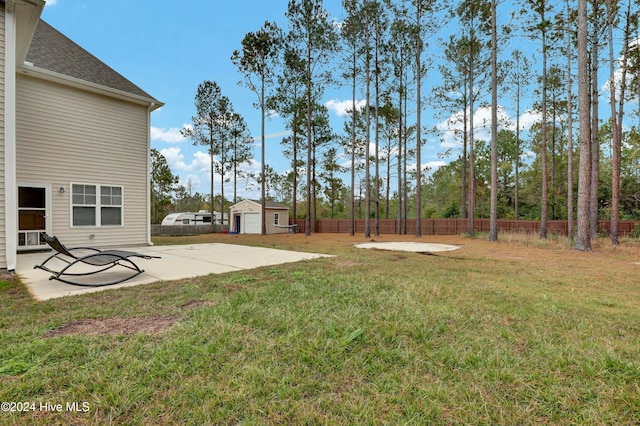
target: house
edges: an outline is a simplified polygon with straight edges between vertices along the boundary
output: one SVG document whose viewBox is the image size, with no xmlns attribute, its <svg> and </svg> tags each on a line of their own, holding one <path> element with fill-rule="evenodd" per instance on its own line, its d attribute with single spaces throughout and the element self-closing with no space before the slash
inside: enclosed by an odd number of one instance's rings
<svg viewBox="0 0 640 426">
<path fill-rule="evenodd" d="M 231 232 L 242 234 L 261 234 L 261 209 L 262 211 L 261 201 L 248 200 L 244 200 L 231 206 L 230 211 L 231 222 L 230 227 Z M 266 234 L 286 233 L 290 231 L 289 220 L 289 207 L 277 202 L 265 201 L 266 230 Z"/>
<path fill-rule="evenodd" d="M 44 0 L 0 0 L 0 269 L 14 270 L 18 252 L 46 247 L 40 237 L 41 231 L 56 235 L 69 246 L 124 246 L 150 244 L 149 178 L 150 116 L 152 111 L 162 106 L 160 102 L 40 19 L 44 6 Z"/>
</svg>

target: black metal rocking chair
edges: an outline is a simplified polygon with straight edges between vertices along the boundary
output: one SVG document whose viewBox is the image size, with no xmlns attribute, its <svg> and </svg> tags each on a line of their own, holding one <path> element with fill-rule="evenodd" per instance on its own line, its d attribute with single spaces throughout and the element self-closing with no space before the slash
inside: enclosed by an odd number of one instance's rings
<svg viewBox="0 0 640 426">
<path fill-rule="evenodd" d="M 117 250 L 101 250 L 90 247 L 83 247 L 67 248 L 54 236 L 50 236 L 45 233 L 40 233 L 43 239 L 56 253 L 49 257 L 39 265 L 34 266 L 35 269 L 41 269 L 54 274 L 49 277 L 50 281 L 54 279 L 68 284 L 80 286 L 95 287 L 105 286 L 117 284 L 131 279 L 144 272 L 129 258 L 136 257 L 145 259 L 160 258 L 159 256 L 152 256 L 133 252 Z M 123 278 L 108 282 L 102 283 L 95 283 L 75 281 L 65 277 L 77 277 L 94 275 L 108 270 L 116 266 L 120 266 L 132 270 L 132 273 Z M 57 259 L 68 264 L 59 271 L 49 268 L 46 264 L 53 259 Z M 70 272 L 69 269 L 77 265 L 83 264 L 98 268 L 97 269 L 85 272 Z M 93 253 L 78 255 L 72 253 L 78 250 L 89 251 Z"/>
</svg>

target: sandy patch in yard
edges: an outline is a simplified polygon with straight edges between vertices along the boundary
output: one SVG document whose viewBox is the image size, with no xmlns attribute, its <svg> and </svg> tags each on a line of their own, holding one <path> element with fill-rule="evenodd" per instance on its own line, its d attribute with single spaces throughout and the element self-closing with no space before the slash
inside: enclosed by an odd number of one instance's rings
<svg viewBox="0 0 640 426">
<path fill-rule="evenodd" d="M 398 251 L 403 251 L 419 253 L 441 252 L 458 250 L 462 246 L 456 245 L 429 243 L 415 242 L 395 242 L 373 242 L 356 244 L 355 247 L 359 248 Z"/>
<path fill-rule="evenodd" d="M 135 318 L 117 318 L 95 319 L 84 319 L 71 322 L 63 325 L 46 333 L 43 337 L 48 338 L 63 336 L 74 335 L 101 336 L 104 335 L 128 335 L 140 333 L 143 334 L 154 334 L 162 332 L 169 329 L 174 323 L 178 321 L 178 318 L 170 316 L 156 316 L 158 317 Z"/>
</svg>

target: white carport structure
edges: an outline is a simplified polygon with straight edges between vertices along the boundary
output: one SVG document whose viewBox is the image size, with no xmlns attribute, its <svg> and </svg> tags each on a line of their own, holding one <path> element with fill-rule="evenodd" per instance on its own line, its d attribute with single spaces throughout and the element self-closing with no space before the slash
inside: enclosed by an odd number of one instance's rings
<svg viewBox="0 0 640 426">
<path fill-rule="evenodd" d="M 230 231 L 239 234 L 260 234 L 261 230 L 261 202 L 253 200 L 244 200 L 229 207 L 231 220 L 230 227 Z M 267 201 L 265 206 L 266 224 L 266 234 L 285 233 L 289 232 L 289 207 L 277 202 Z"/>
</svg>

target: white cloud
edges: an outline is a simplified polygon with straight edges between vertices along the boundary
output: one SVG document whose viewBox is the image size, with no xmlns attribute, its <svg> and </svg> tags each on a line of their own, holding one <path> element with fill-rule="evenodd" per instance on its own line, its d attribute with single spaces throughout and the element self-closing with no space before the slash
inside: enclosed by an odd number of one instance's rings
<svg viewBox="0 0 640 426">
<path fill-rule="evenodd" d="M 200 151 L 194 153 L 190 163 L 185 162 L 184 155 L 179 147 L 171 147 L 160 150 L 160 153 L 165 156 L 170 167 L 175 172 L 203 173 L 210 177 L 210 166 L 211 164 L 209 155 L 207 153 Z"/>
<path fill-rule="evenodd" d="M 464 129 L 464 112 L 460 110 L 435 126 L 442 133 L 441 142 L 441 146 L 445 148 L 455 148 L 460 146 L 462 138 L 461 135 Z M 491 124 L 491 107 L 480 107 L 474 113 L 474 139 L 489 141 L 491 136 L 490 130 Z M 528 131 L 535 123 L 540 121 L 540 112 L 529 110 L 521 114 L 519 123 L 521 131 Z M 499 129 L 506 129 L 515 131 L 516 123 L 515 118 L 509 116 L 503 106 L 498 106 L 498 113 Z"/>
<path fill-rule="evenodd" d="M 168 143 L 176 143 L 185 142 L 188 140 L 180 134 L 181 128 L 171 128 L 169 129 L 159 128 L 151 126 L 150 131 L 150 135 L 152 140 L 160 141 Z M 185 124 L 184 127 L 188 127 L 190 126 Z"/>
<path fill-rule="evenodd" d="M 423 165 L 423 169 L 429 170 L 429 174 L 430 173 L 447 164 L 446 162 L 442 161 L 431 161 L 424 164 Z"/>
<path fill-rule="evenodd" d="M 169 166 L 172 170 L 186 170 L 186 165 L 184 162 L 184 155 L 182 155 L 180 148 L 174 147 L 163 149 L 160 152 L 166 159 Z"/>
<path fill-rule="evenodd" d="M 520 117 L 520 130 L 528 131 L 536 123 L 541 121 L 541 113 L 537 111 L 533 110 L 526 110 Z M 515 122 L 513 130 L 515 131 Z"/>
<path fill-rule="evenodd" d="M 339 116 L 343 117 L 348 115 L 352 108 L 353 104 L 353 100 L 330 100 L 325 103 L 325 106 L 329 109 L 327 110 L 333 111 Z M 359 110 L 363 108 L 367 103 L 363 100 L 357 100 L 356 103 L 356 108 Z"/>
<path fill-rule="evenodd" d="M 428 176 L 439 168 L 448 164 L 444 161 L 430 161 L 426 163 L 421 164 L 423 172 L 425 171 Z M 414 173 L 416 172 L 416 163 L 407 164 L 407 171 Z"/>
<path fill-rule="evenodd" d="M 283 132 L 279 132 L 265 135 L 265 141 L 266 139 L 270 139 L 288 136 L 291 134 L 291 131 L 281 131 Z M 257 136 L 253 136 L 254 141 L 256 142 L 260 142 L 261 140 L 261 136 L 259 135 Z"/>
<path fill-rule="evenodd" d="M 52 6 L 56 4 L 58 0 L 45 0 L 45 6 Z"/>
</svg>

